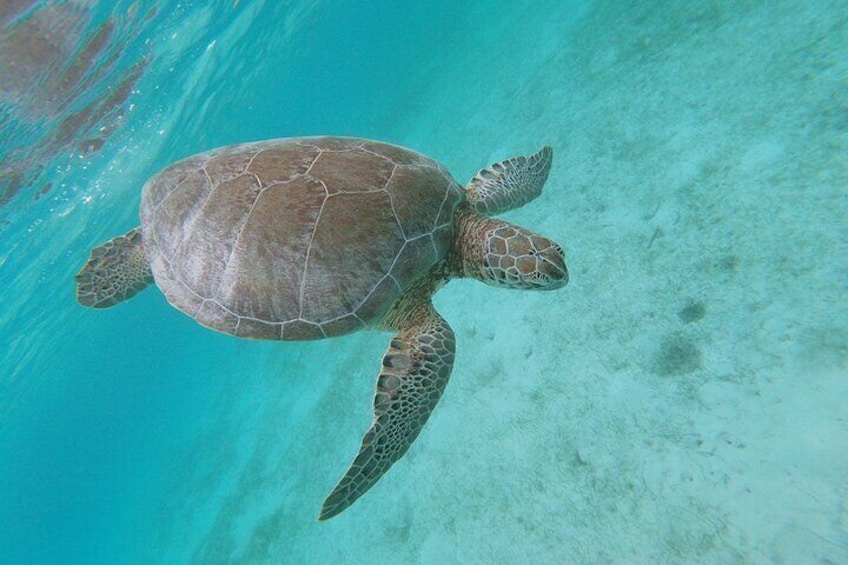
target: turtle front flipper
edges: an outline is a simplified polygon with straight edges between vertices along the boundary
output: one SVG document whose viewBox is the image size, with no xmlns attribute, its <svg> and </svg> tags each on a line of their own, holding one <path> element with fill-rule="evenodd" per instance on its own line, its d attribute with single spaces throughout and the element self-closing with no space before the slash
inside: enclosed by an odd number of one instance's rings
<svg viewBox="0 0 848 565">
<path fill-rule="evenodd" d="M 404 455 L 423 427 L 442 394 L 447 383 L 453 366 L 455 347 L 454 333 L 445 320 L 436 312 L 428 301 L 426 305 L 405 320 L 410 324 L 394 336 L 383 358 L 381 370 L 377 380 L 373 411 L 374 415 L 373 423 L 363 438 L 360 449 L 348 470 L 324 502 L 319 520 L 325 520 L 342 512 L 374 485 L 391 466 Z"/>
<path fill-rule="evenodd" d="M 492 216 L 522 206 L 539 196 L 550 172 L 553 153 L 551 147 L 546 146 L 530 157 L 519 156 L 500 162 L 478 172 L 468 183 L 466 189 L 466 197 L 469 204 L 481 215 Z"/>
<path fill-rule="evenodd" d="M 107 308 L 132 297 L 153 282 L 153 278 L 147 255 L 143 246 L 141 228 L 139 227 L 111 240 L 92 250 L 89 259 L 75 278 L 77 285 L 77 299 L 82 305 L 94 308 Z"/>
</svg>

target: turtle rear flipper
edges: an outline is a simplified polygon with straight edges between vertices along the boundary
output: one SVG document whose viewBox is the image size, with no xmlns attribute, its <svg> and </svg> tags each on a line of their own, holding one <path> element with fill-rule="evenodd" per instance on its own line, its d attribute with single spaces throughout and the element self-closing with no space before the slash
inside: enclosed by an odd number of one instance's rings
<svg viewBox="0 0 848 565">
<path fill-rule="evenodd" d="M 547 146 L 529 157 L 519 156 L 495 164 L 478 172 L 467 184 L 466 198 L 475 211 L 486 216 L 492 216 L 524 205 L 539 196 L 550 172 L 553 154 L 551 147 Z"/>
<path fill-rule="evenodd" d="M 94 308 L 107 308 L 130 298 L 145 288 L 154 281 L 146 253 L 143 246 L 140 226 L 92 250 L 89 259 L 75 278 L 77 285 L 77 299 L 82 305 Z"/>
<path fill-rule="evenodd" d="M 392 465 L 404 455 L 423 427 L 442 394 L 447 383 L 453 366 L 455 347 L 454 332 L 428 301 L 420 310 L 410 313 L 409 325 L 394 336 L 383 358 L 381 370 L 377 380 L 373 410 L 373 423 L 364 436 L 358 453 L 345 474 L 324 502 L 319 520 L 325 520 L 342 512 L 374 485 Z"/>
</svg>

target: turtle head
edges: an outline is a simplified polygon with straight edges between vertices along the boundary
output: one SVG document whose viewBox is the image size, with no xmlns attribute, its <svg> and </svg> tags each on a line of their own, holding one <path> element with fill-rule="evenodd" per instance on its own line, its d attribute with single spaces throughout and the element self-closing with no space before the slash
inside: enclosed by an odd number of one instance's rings
<svg viewBox="0 0 848 565">
<path fill-rule="evenodd" d="M 569 277 L 562 248 L 551 240 L 525 229 L 503 222 L 502 226 L 488 231 L 484 241 L 481 270 L 481 280 L 493 286 L 531 290 L 551 290 L 563 287 L 568 281 Z"/>
<path fill-rule="evenodd" d="M 507 222 L 478 216 L 468 221 L 460 232 L 463 275 L 496 287 L 532 290 L 551 290 L 560 288 L 567 284 L 569 277 L 562 248 L 548 238 Z"/>
</svg>

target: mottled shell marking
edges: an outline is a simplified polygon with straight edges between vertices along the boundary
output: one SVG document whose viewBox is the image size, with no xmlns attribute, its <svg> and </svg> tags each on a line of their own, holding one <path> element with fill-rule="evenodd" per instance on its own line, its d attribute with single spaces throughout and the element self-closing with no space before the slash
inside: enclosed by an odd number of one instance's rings
<svg viewBox="0 0 848 565">
<path fill-rule="evenodd" d="M 227 147 L 191 157 L 168 167 L 144 186 L 141 210 L 143 234 L 155 280 L 170 302 L 205 326 L 238 336 L 266 339 L 312 339 L 352 332 L 378 320 L 410 284 L 445 256 L 451 243 L 453 214 L 463 197 L 461 188 L 441 165 L 417 153 L 395 146 L 360 139 L 324 137 L 275 140 Z"/>
</svg>

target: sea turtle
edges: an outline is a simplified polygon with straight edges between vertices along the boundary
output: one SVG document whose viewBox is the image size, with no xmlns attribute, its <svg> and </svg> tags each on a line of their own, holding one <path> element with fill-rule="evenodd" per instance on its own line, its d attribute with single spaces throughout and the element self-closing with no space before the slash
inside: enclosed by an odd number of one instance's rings
<svg viewBox="0 0 848 565">
<path fill-rule="evenodd" d="M 206 327 L 239 337 L 279 340 L 309 340 L 338 336 L 366 328 L 394 332 L 377 376 L 372 423 L 353 462 L 323 504 L 319 520 L 337 515 L 367 491 L 410 448 L 445 389 L 454 362 L 455 334 L 431 304 L 432 295 L 451 278 L 470 277 L 498 287 L 541 290 L 558 289 L 569 281 L 562 248 L 551 240 L 491 216 L 520 206 L 539 196 L 552 164 L 552 149 L 545 147 L 532 156 L 511 158 L 480 171 L 463 189 L 440 163 L 411 150 L 377 141 L 339 137 L 309 137 L 271 140 L 223 147 L 181 160 L 150 179 L 143 188 L 140 212 L 142 225 L 95 248 L 76 278 L 79 303 L 101 309 L 128 299 L 154 281 L 172 305 Z"/>
</svg>

